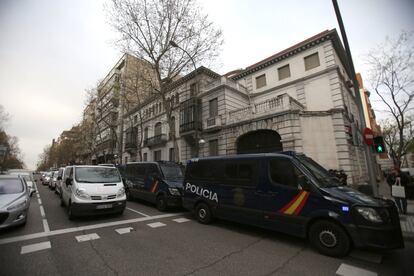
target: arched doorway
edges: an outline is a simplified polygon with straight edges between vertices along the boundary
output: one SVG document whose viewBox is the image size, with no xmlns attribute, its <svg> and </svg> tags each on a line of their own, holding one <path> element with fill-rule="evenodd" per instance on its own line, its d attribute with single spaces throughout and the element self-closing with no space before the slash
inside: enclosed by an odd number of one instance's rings
<svg viewBox="0 0 414 276">
<path fill-rule="evenodd" d="M 276 131 L 270 130 L 264 129 L 266 130 L 260 130 L 249 132 L 239 137 L 236 142 L 237 152 L 238 154 L 257 153 L 278 152 L 283 150 L 281 139 L 280 135 Z"/>
</svg>

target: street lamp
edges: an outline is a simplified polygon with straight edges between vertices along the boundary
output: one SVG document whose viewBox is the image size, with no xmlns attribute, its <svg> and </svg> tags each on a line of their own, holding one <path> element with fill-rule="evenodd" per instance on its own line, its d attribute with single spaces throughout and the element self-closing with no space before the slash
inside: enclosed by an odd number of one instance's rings
<svg viewBox="0 0 414 276">
<path fill-rule="evenodd" d="M 177 48 L 181 50 L 186 54 L 187 54 L 191 61 L 194 67 L 195 91 L 194 90 L 195 94 L 194 97 L 197 101 L 198 95 L 198 81 L 197 77 L 198 77 L 197 67 L 195 62 L 192 56 L 184 49 L 177 44 L 177 43 L 170 39 L 169 43 L 172 47 Z M 199 136 L 198 126 L 196 124 L 195 127 L 195 135 L 194 139 L 195 141 L 194 145 L 195 149 L 195 157 L 199 157 L 199 153 L 200 145 L 204 145 L 205 141 L 205 140 L 200 137 Z"/>
</svg>

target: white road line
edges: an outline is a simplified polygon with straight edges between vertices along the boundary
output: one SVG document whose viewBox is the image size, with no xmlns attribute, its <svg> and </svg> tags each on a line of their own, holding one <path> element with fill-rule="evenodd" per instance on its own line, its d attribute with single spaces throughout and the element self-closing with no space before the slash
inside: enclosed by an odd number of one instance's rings
<svg viewBox="0 0 414 276">
<path fill-rule="evenodd" d="M 100 238 L 98 234 L 94 233 L 90 233 L 92 234 L 80 235 L 75 237 L 78 242 L 83 242 L 91 240 L 95 240 Z"/>
<path fill-rule="evenodd" d="M 123 228 L 115 229 L 116 232 L 121 235 L 124 234 L 129 233 L 134 229 L 131 227 L 126 227 L 128 228 Z"/>
<path fill-rule="evenodd" d="M 45 218 L 45 214 L 43 206 L 40 206 L 40 211 L 42 218 Z"/>
<path fill-rule="evenodd" d="M 31 234 L 8 238 L 0 239 L 0 245 L 23 241 L 28 240 L 35 239 L 43 237 L 53 236 L 70 233 L 88 230 L 96 229 L 133 223 L 153 220 L 183 215 L 183 213 L 173 213 L 171 214 L 166 214 L 148 217 L 144 217 L 133 219 L 104 223 L 85 226 L 70 228 L 55 230 L 48 232 L 42 232 Z"/>
<path fill-rule="evenodd" d="M 184 218 L 176 218 L 178 219 L 174 219 L 172 220 L 178 223 L 182 223 L 190 221 L 190 219 Z"/>
<path fill-rule="evenodd" d="M 38 196 L 38 202 L 40 206 L 42 203 L 41 198 L 40 200 L 40 196 Z"/>
<path fill-rule="evenodd" d="M 156 228 L 166 226 L 166 224 L 160 222 L 157 222 L 148 224 L 146 225 L 152 228 Z"/>
<path fill-rule="evenodd" d="M 43 219 L 43 223 L 44 231 L 46 232 L 50 232 L 50 229 L 48 223 L 46 219 Z"/>
<path fill-rule="evenodd" d="M 131 211 L 139 214 L 145 217 L 151 217 L 148 215 L 143 213 L 128 207 L 125 208 Z"/>
<path fill-rule="evenodd" d="M 43 242 L 29 245 L 23 246 L 21 248 L 21 254 L 25 254 L 37 251 L 51 248 L 51 244 L 50 241 L 46 241 L 48 242 Z"/>
<path fill-rule="evenodd" d="M 357 267 L 349 265 L 342 263 L 336 272 L 337 275 L 348 276 L 377 276 L 378 274 L 374 272 Z"/>
</svg>

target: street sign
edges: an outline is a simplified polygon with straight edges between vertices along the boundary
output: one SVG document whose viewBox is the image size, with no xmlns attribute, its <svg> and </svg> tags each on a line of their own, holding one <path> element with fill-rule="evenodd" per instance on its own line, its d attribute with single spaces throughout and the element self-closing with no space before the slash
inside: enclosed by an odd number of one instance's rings
<svg viewBox="0 0 414 276">
<path fill-rule="evenodd" d="M 366 144 L 372 146 L 374 145 L 374 135 L 373 131 L 369 128 L 364 128 L 363 133 L 363 137 Z"/>
</svg>

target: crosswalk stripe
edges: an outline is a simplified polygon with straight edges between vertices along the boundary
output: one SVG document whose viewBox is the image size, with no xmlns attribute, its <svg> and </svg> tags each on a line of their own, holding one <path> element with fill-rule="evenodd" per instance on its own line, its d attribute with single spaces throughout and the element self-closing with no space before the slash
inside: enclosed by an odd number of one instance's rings
<svg viewBox="0 0 414 276">
<path fill-rule="evenodd" d="M 23 246 L 21 248 L 21 254 L 25 254 L 33 252 L 42 250 L 51 248 L 51 245 L 50 241 L 46 241 L 48 242 L 43 242 L 29 245 Z"/>
<path fill-rule="evenodd" d="M 131 227 L 126 227 L 128 228 L 123 228 L 115 229 L 116 232 L 121 235 L 124 234 L 129 233 L 134 229 Z"/>
<path fill-rule="evenodd" d="M 156 228 L 166 226 L 166 224 L 160 222 L 157 222 L 148 224 L 147 225 L 152 228 Z"/>
<path fill-rule="evenodd" d="M 378 274 L 374 272 L 357 267 L 349 265 L 342 263 L 336 272 L 337 275 L 348 276 L 377 276 Z"/>
<path fill-rule="evenodd" d="M 78 242 L 82 242 L 91 240 L 95 240 L 100 238 L 98 234 L 94 233 L 90 233 L 92 234 L 80 235 L 75 237 Z"/>
<path fill-rule="evenodd" d="M 178 219 L 174 219 L 172 220 L 178 223 L 182 223 L 190 221 L 189 219 L 185 218 L 176 218 Z"/>
</svg>

